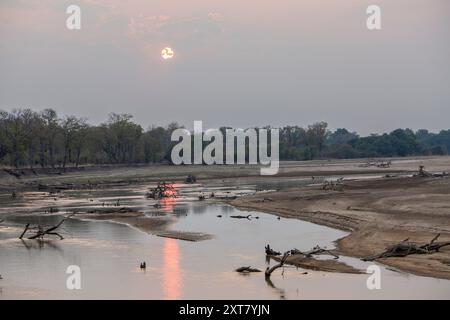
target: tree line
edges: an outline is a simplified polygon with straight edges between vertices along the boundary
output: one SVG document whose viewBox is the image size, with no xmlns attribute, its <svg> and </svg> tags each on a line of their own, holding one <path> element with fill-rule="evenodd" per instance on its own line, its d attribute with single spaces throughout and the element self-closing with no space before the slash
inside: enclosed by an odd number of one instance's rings
<svg viewBox="0 0 450 320">
<path fill-rule="evenodd" d="M 415 132 L 410 129 L 397 129 L 389 133 L 377 134 L 372 134 L 368 136 L 362 137 L 355 132 L 351 132 L 344 128 L 340 128 L 332 132 L 327 129 L 327 123 L 322 122 L 303 128 L 296 126 L 289 126 L 280 129 L 280 159 L 285 160 L 339 159 L 386 157 L 424 155 L 447 155 L 450 151 L 450 129 L 442 130 L 438 133 L 432 133 L 425 129 L 420 129 Z"/>
<path fill-rule="evenodd" d="M 152 126 L 146 129 L 134 122 L 131 115 L 111 113 L 107 121 L 98 125 L 89 124 L 86 119 L 73 116 L 59 117 L 53 109 L 47 109 L 37 112 L 30 109 L 16 109 L 10 112 L 0 111 L 0 165 L 18 167 L 64 168 L 71 166 L 107 164 L 170 163 L 171 150 L 175 143 L 171 141 L 172 131 L 182 127 L 175 122 L 165 126 Z M 421 155 L 447 155 L 450 150 L 450 129 L 434 133 L 422 129 L 415 132 L 409 129 L 398 129 L 388 133 L 371 135 L 363 137 L 344 128 L 330 131 L 326 122 L 317 122 L 305 128 L 297 126 L 287 126 L 280 128 L 280 160 L 302 160 L 342 158 L 381 157 Z"/>
<path fill-rule="evenodd" d="M 70 116 L 59 118 L 56 112 L 51 109 L 46 109 L 40 112 L 36 112 L 29 109 L 17 109 L 10 112 L 0 111 L 0 164 L 15 167 L 57 167 L 76 166 L 90 164 L 124 164 L 162 162 L 169 159 L 170 155 L 169 149 L 171 145 L 170 137 L 173 130 L 179 127 L 175 122 L 165 127 L 151 127 L 144 131 L 142 127 L 132 121 L 132 115 L 111 113 L 107 121 L 99 125 L 89 125 L 87 119 Z"/>
</svg>

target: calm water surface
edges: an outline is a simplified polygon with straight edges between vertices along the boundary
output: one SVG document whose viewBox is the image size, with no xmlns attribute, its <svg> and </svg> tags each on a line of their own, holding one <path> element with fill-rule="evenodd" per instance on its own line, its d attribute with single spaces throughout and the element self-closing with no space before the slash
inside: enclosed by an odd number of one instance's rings
<svg viewBox="0 0 450 320">
<path fill-rule="evenodd" d="M 42 193 L 29 193 L 16 200 L 1 199 L 0 219 L 7 219 L 0 228 L 0 274 L 4 277 L 0 282 L 0 299 L 30 298 L 95 299 L 303 299 L 322 298 L 329 299 L 450 298 L 450 281 L 414 276 L 389 270 L 382 267 L 382 290 L 368 290 L 366 286 L 367 275 L 353 275 L 311 271 L 288 267 L 274 271 L 270 282 L 266 282 L 263 273 L 243 275 L 232 271 L 239 266 L 252 266 L 264 270 L 267 266 L 263 247 L 268 243 L 279 251 L 295 248 L 306 251 L 316 245 L 333 247 L 333 242 L 347 233 L 295 219 L 277 219 L 275 215 L 253 212 L 243 212 L 230 206 L 207 201 L 196 201 L 199 193 L 222 195 L 249 193 L 262 186 L 248 185 L 237 188 L 224 188 L 220 186 L 179 186 L 180 198 L 163 201 L 161 208 L 155 209 L 153 200 L 146 200 L 143 196 L 146 190 L 145 186 L 119 187 L 106 190 L 74 191 L 55 196 Z M 100 207 L 114 203 L 118 198 L 121 205 L 133 206 L 142 210 L 148 215 L 165 215 L 174 221 L 170 228 L 174 230 L 202 232 L 214 235 L 214 239 L 198 242 L 191 242 L 153 236 L 121 224 L 103 221 L 86 221 L 71 219 L 65 222 L 61 230 L 65 240 L 49 240 L 42 242 L 16 239 L 27 222 L 52 225 L 61 219 L 61 215 L 44 213 L 50 206 L 59 208 L 59 213 L 71 212 L 82 207 Z M 78 265 L 81 269 L 82 290 L 66 290 L 66 270 L 69 265 Z M 347 263 L 364 269 L 370 264 L 346 257 L 340 257 Z M 228 216 L 241 214 L 260 218 L 244 219 L 233 219 Z M 141 261 L 147 261 L 147 271 L 141 271 L 138 266 Z"/>
</svg>

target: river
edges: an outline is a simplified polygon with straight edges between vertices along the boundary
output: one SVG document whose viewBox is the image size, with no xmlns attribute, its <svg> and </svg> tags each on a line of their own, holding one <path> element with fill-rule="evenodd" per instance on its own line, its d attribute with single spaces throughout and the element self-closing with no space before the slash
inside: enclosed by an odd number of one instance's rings
<svg viewBox="0 0 450 320">
<path fill-rule="evenodd" d="M 264 270 L 267 265 L 263 248 L 267 244 L 280 251 L 291 249 L 307 250 L 317 245 L 333 248 L 333 240 L 346 236 L 345 232 L 295 219 L 277 219 L 276 215 L 257 212 L 243 212 L 231 206 L 213 201 L 198 201 L 198 194 L 239 195 L 253 192 L 262 188 L 277 188 L 284 184 L 264 185 L 244 184 L 240 181 L 235 186 L 225 187 L 219 184 L 207 186 L 197 185 L 178 185 L 179 197 L 161 202 L 161 207 L 154 208 L 155 201 L 145 199 L 146 185 L 125 186 L 105 189 L 69 191 L 56 195 L 50 195 L 44 192 L 28 192 L 13 200 L 5 194 L 0 199 L 0 219 L 6 219 L 0 226 L 0 273 L 3 278 L 0 282 L 0 299 L 389 299 L 393 298 L 424 299 L 450 298 L 450 281 L 410 275 L 381 267 L 381 290 L 369 290 L 366 285 L 368 274 L 344 274 L 305 270 L 289 266 L 275 270 L 270 281 L 266 281 L 263 272 L 243 275 L 233 271 L 238 267 L 251 266 Z M 61 219 L 61 214 L 91 207 L 102 207 L 118 200 L 123 206 L 136 207 L 148 216 L 163 215 L 173 220 L 170 226 L 171 230 L 203 232 L 213 235 L 213 239 L 195 242 L 153 236 L 123 224 L 106 221 L 93 221 L 70 218 L 60 228 L 65 240 L 53 239 L 42 241 L 17 239 L 26 223 L 52 225 Z M 71 265 L 79 266 L 81 271 L 81 290 L 67 290 L 67 268 Z M 371 264 L 347 257 L 339 257 L 342 261 L 364 270 Z M 249 215 L 252 219 L 232 219 L 230 215 Z M 147 263 L 146 271 L 139 268 L 141 260 Z M 302 184 L 303 180 L 293 180 L 287 185 Z M 48 213 L 48 208 L 58 208 L 58 213 Z"/>
</svg>

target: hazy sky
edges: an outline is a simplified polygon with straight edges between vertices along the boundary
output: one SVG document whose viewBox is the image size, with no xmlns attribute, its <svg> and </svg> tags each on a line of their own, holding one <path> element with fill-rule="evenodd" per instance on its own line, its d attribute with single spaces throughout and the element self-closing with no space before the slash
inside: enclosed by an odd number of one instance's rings
<svg viewBox="0 0 450 320">
<path fill-rule="evenodd" d="M 88 117 L 93 124 L 105 121 L 109 112 L 131 113 L 143 127 L 176 121 L 191 127 L 194 120 L 203 120 L 206 128 L 228 125 L 238 127 L 261 125 L 305 125 L 322 120 L 328 122 L 331 128 L 346 127 L 364 134 L 386 131 L 399 127 L 438 129 L 450 129 L 450 0 L 145 0 L 139 1 L 107 0 L 0 0 L 0 109 L 27 107 L 35 109 L 54 108 L 60 113 Z M 366 9 L 369 4 L 378 4 L 382 10 L 382 31 L 369 31 L 366 27 Z M 71 3 L 81 6 L 81 30 L 67 30 L 66 25 L 66 9 Z M 164 61 L 159 54 L 165 46 L 173 47 L 175 58 Z"/>
</svg>

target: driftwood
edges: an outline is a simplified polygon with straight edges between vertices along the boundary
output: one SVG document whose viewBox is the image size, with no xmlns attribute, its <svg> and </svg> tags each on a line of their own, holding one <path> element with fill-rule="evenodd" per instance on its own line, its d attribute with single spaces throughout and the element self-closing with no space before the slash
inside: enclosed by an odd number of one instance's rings
<svg viewBox="0 0 450 320">
<path fill-rule="evenodd" d="M 413 175 L 415 177 L 445 177 L 449 176 L 449 173 L 444 171 L 445 172 L 439 173 L 432 173 L 425 170 L 425 166 L 421 165 L 420 164 L 418 172 Z"/>
<path fill-rule="evenodd" d="M 54 230 L 56 230 L 68 219 L 74 214 L 70 214 L 70 215 L 61 220 L 59 223 L 53 226 L 46 229 L 45 230 L 43 226 L 38 225 L 37 227 L 30 227 L 29 223 L 25 226 L 24 230 L 20 236 L 19 235 L 19 239 L 22 239 L 29 230 L 35 230 L 35 234 L 26 238 L 31 240 L 34 239 L 43 239 L 45 235 L 53 235 L 58 236 L 61 240 L 64 239 L 59 233 Z"/>
<path fill-rule="evenodd" d="M 449 173 L 444 171 L 445 172 L 439 173 L 434 173 L 432 174 L 434 178 L 435 177 L 448 177 L 450 175 Z"/>
<path fill-rule="evenodd" d="M 29 223 L 27 224 L 26 225 L 22 233 L 19 237 L 19 239 L 22 239 L 25 234 L 27 231 L 30 225 Z"/>
<path fill-rule="evenodd" d="M 175 197 L 176 194 L 175 189 L 171 184 L 167 184 L 166 182 L 162 181 L 163 182 L 158 182 L 158 185 L 154 188 L 150 189 L 146 194 L 146 198 L 149 199 L 155 199 L 168 198 Z"/>
<path fill-rule="evenodd" d="M 277 264 L 271 267 L 272 268 L 267 267 L 265 271 L 265 277 L 269 279 L 272 273 L 272 272 L 279 268 L 283 266 L 286 260 L 290 255 L 290 252 L 288 251 L 286 252 L 285 252 L 280 262 Z"/>
<path fill-rule="evenodd" d="M 265 247 L 265 251 L 266 255 L 272 255 L 276 256 L 277 255 L 281 255 L 281 253 L 272 249 L 272 247 L 271 249 L 269 244 Z"/>
<path fill-rule="evenodd" d="M 191 184 L 196 182 L 197 180 L 196 176 L 189 174 L 185 180 L 185 182 Z"/>
<path fill-rule="evenodd" d="M 407 256 L 411 254 L 430 254 L 434 252 L 438 252 L 440 248 L 450 245 L 450 241 L 446 242 L 436 242 L 440 235 L 441 234 L 437 234 L 430 242 L 422 245 L 419 245 L 406 239 L 399 243 L 389 247 L 383 252 L 361 259 L 364 261 L 372 261 L 380 258 L 397 257 L 403 257 Z"/>
<path fill-rule="evenodd" d="M 388 168 L 390 167 L 392 163 L 389 159 L 389 161 L 380 160 L 376 161 L 372 161 L 368 160 L 365 164 L 360 165 L 360 167 L 373 167 L 384 168 Z"/>
<path fill-rule="evenodd" d="M 385 161 L 387 162 L 381 161 L 380 163 L 376 165 L 377 167 L 382 168 L 389 168 L 391 165 L 391 161 Z"/>
<path fill-rule="evenodd" d="M 322 248 L 318 245 L 311 249 L 312 250 L 304 251 L 304 252 L 299 250 L 295 248 L 287 251 L 290 255 L 302 255 L 306 257 L 311 258 L 313 255 L 328 254 L 332 256 L 336 259 L 340 257 L 331 251 L 325 248 Z M 281 253 L 272 249 L 268 244 L 265 248 L 266 255 L 271 256 L 277 256 L 281 255 Z"/>
<path fill-rule="evenodd" d="M 230 196 L 226 195 L 224 196 L 218 195 L 220 196 L 215 195 L 214 197 L 217 199 L 226 200 L 232 200 L 237 199 L 237 196 L 235 195 Z"/>
<path fill-rule="evenodd" d="M 343 177 L 339 178 L 335 181 L 331 180 L 325 180 L 322 185 L 322 189 L 325 190 L 336 190 L 343 187 Z"/>
<path fill-rule="evenodd" d="M 333 256 L 335 260 L 336 259 L 338 259 L 340 257 L 331 251 L 325 248 L 321 248 L 320 246 L 315 246 L 314 248 L 308 251 L 304 252 L 301 251 L 297 249 L 293 249 L 289 252 L 293 255 L 298 254 L 304 255 L 306 257 L 312 257 L 313 255 L 328 254 Z"/>
<path fill-rule="evenodd" d="M 230 216 L 230 218 L 241 219 L 246 219 L 251 220 L 251 215 L 244 216 L 242 215 L 232 215 L 234 216 Z"/>
<path fill-rule="evenodd" d="M 260 272 L 262 271 L 256 268 L 252 268 L 251 266 L 244 267 L 246 266 L 238 268 L 234 271 L 241 273 L 249 273 L 256 272 Z"/>
<path fill-rule="evenodd" d="M 425 170 L 425 166 L 421 165 L 419 167 L 418 173 L 413 176 L 424 177 L 432 177 L 433 175 L 433 174 Z"/>
</svg>

